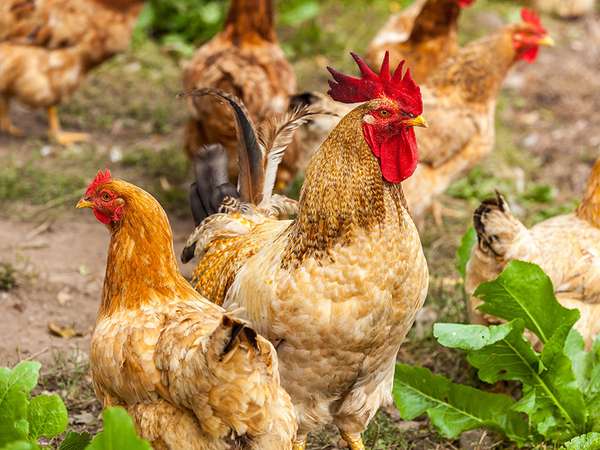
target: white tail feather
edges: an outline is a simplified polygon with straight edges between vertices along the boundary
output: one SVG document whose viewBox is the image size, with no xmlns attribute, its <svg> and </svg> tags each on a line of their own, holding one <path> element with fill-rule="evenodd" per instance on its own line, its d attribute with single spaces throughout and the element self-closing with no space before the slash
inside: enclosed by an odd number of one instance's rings
<svg viewBox="0 0 600 450">
<path fill-rule="evenodd" d="M 298 128 L 306 122 L 312 116 L 329 113 L 325 111 L 315 110 L 307 106 L 303 106 L 288 112 L 267 122 L 265 126 L 261 128 L 259 135 L 259 142 L 263 152 L 264 158 L 264 180 L 262 192 L 262 199 L 258 207 L 267 209 L 270 204 L 277 174 L 278 167 L 284 157 L 285 151 L 293 140 L 294 134 Z"/>
</svg>

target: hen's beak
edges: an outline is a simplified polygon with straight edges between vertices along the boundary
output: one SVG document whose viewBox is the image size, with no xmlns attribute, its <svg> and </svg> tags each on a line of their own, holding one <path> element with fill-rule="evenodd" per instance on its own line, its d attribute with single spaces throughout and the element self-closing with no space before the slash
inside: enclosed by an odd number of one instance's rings
<svg viewBox="0 0 600 450">
<path fill-rule="evenodd" d="M 553 38 L 551 36 L 547 35 L 544 37 L 539 41 L 538 40 L 538 45 L 551 47 L 555 46 L 555 42 Z"/>
<path fill-rule="evenodd" d="M 422 116 L 417 116 L 417 117 L 404 121 L 404 122 L 407 126 L 418 127 L 422 127 L 427 128 L 428 126 L 427 122 L 425 120 Z"/>
<path fill-rule="evenodd" d="M 83 198 L 79 200 L 76 206 L 77 209 L 86 208 L 93 208 L 94 204 L 84 198 Z"/>
</svg>

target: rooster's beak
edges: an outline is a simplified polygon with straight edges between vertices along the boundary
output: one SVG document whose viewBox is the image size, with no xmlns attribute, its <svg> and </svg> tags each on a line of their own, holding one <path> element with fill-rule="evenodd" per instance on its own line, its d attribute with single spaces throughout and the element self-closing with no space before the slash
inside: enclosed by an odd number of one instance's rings
<svg viewBox="0 0 600 450">
<path fill-rule="evenodd" d="M 425 120 L 422 116 L 417 116 L 417 117 L 404 121 L 404 124 L 408 126 L 417 127 L 422 127 L 427 128 L 428 126 L 427 122 Z"/>
<path fill-rule="evenodd" d="M 84 198 L 83 198 L 79 200 L 76 206 L 77 209 L 86 208 L 93 208 L 94 204 Z"/>
<path fill-rule="evenodd" d="M 553 38 L 551 36 L 547 35 L 545 37 L 541 39 L 538 43 L 538 45 L 551 47 L 555 46 L 555 42 Z"/>
</svg>

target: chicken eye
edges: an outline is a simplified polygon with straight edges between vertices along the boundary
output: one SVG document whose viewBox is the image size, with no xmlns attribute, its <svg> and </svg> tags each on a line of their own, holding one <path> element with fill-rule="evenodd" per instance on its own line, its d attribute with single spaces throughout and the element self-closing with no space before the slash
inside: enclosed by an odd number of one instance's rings
<svg viewBox="0 0 600 450">
<path fill-rule="evenodd" d="M 111 197 L 109 193 L 107 192 L 103 192 L 101 195 L 101 199 L 104 201 L 110 201 L 111 199 Z"/>
<path fill-rule="evenodd" d="M 380 110 L 379 113 L 381 117 L 387 117 L 391 114 L 390 111 L 386 110 Z"/>
</svg>

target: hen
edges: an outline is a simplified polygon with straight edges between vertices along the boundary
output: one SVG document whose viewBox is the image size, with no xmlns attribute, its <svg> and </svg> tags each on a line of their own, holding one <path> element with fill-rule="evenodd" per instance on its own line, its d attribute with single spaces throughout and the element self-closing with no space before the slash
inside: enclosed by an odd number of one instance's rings
<svg viewBox="0 0 600 450">
<path fill-rule="evenodd" d="M 23 135 L 22 131 L 12 124 L 9 113 L 10 99 L 15 98 L 31 107 L 48 108 L 49 136 L 61 144 L 67 144 L 88 139 L 87 135 L 80 133 L 69 133 L 61 130 L 57 109 L 58 104 L 75 91 L 89 71 L 110 57 L 128 47 L 134 24 L 143 5 L 143 0 L 2 0 L 0 7 L 0 104 L 0 131 L 15 135 Z"/>
<path fill-rule="evenodd" d="M 508 262 L 516 259 L 531 262 L 540 266 L 552 280 L 558 300 L 564 307 L 580 309 L 581 317 L 574 327 L 582 334 L 589 350 L 595 337 L 600 331 L 600 159 L 592 170 L 582 202 L 574 214 L 563 215 L 546 220 L 528 229 L 513 216 L 504 198 L 498 194 L 497 198 L 484 201 L 474 214 L 474 223 L 478 236 L 478 245 L 474 247 L 468 264 L 465 285 L 467 293 L 471 295 L 480 283 L 496 278 Z M 490 319 L 475 309 L 481 301 L 471 296 L 469 304 L 471 320 L 478 323 L 485 323 Z"/>
<path fill-rule="evenodd" d="M 289 396 L 280 386 L 276 355 L 273 346 L 245 323 L 200 295 L 179 273 L 174 254 L 171 231 L 166 214 L 155 199 L 140 188 L 120 180 L 114 180 L 107 171 L 94 178 L 77 208 L 92 208 L 95 217 L 109 229 L 111 236 L 102 299 L 91 344 L 90 362 L 94 389 L 104 406 L 122 405 L 130 412 L 141 436 L 149 440 L 155 449 L 222 450 L 236 448 L 259 450 L 290 450 L 296 429 L 296 420 Z"/>
<path fill-rule="evenodd" d="M 185 68 L 183 83 L 186 91 L 203 88 L 217 88 L 241 98 L 248 109 L 253 120 L 260 123 L 274 114 L 285 112 L 288 108 L 290 95 L 297 89 L 295 75 L 278 43 L 274 27 L 274 8 L 272 0 L 231 0 L 231 5 L 223 30 L 207 43 L 200 47 Z M 237 174 L 236 135 L 233 117 L 227 107 L 214 100 L 198 102 L 192 97 L 189 104 L 191 115 L 186 128 L 185 147 L 188 154 L 194 161 L 194 165 L 202 165 L 198 158 L 205 146 L 212 144 L 222 144 L 229 154 L 229 177 L 234 180 Z M 297 156 L 294 149 L 286 155 L 278 177 L 281 184 L 286 185 L 294 175 Z"/>
<path fill-rule="evenodd" d="M 429 128 L 426 132 L 417 131 L 421 157 L 415 174 L 406 181 L 403 186 L 412 217 L 419 223 L 431 206 L 435 206 L 434 213 L 437 222 L 441 221 L 440 210 L 434 198 L 445 191 L 450 184 L 474 167 L 493 150 L 496 97 L 509 70 L 518 60 L 533 62 L 536 58 L 540 45 L 552 45 L 553 41 L 543 27 L 538 16 L 530 10 L 522 9 L 522 23 L 508 25 L 489 36 L 477 40 L 459 49 L 457 53 L 439 66 L 428 78 L 422 89 L 424 108 L 427 112 Z M 329 111 L 328 103 L 321 98 L 311 106 Z M 311 130 L 320 131 L 314 124 Z"/>
<path fill-rule="evenodd" d="M 413 126 L 424 126 L 420 91 L 408 72 L 404 75 L 402 63 L 391 75 L 386 55 L 379 74 L 375 73 L 356 55 L 362 78 L 351 77 L 330 69 L 335 81 L 331 81 L 330 95 L 336 100 L 349 103 L 364 102 L 344 117 L 312 158 L 307 170 L 295 220 L 278 220 L 264 212 L 273 206 L 271 194 L 275 176 L 277 158 L 267 146 L 264 156 L 268 161 L 263 174 L 263 155 L 255 139 L 243 139 L 249 160 L 259 162 L 241 173 L 240 186 L 250 186 L 254 196 L 241 195 L 241 203 L 230 212 L 215 214 L 204 221 L 189 238 L 184 256 L 188 260 L 194 250 L 199 259 L 194 275 L 195 287 L 208 298 L 227 306 L 235 304 L 243 307 L 251 323 L 277 347 L 283 387 L 289 392 L 299 417 L 299 431 L 295 449 L 305 448 L 307 434 L 327 424 L 334 424 L 352 449 L 364 449 L 360 436 L 381 405 L 390 403 L 396 355 L 425 298 L 428 284 L 428 272 L 417 231 L 407 211 L 401 185 L 413 172 L 417 163 L 418 153 Z M 244 127 L 243 132 L 253 134 L 252 127 Z M 248 177 L 257 180 L 258 186 L 248 182 Z"/>
<path fill-rule="evenodd" d="M 404 10 L 391 16 L 388 21 L 376 35 L 369 45 L 367 56 L 369 61 L 373 64 L 380 61 L 386 51 L 390 52 L 391 63 L 395 64 L 401 60 L 406 60 L 416 81 L 421 83 L 446 59 L 456 53 L 458 49 L 457 32 L 457 23 L 461 9 L 470 5 L 475 0 L 417 0 Z"/>
</svg>

